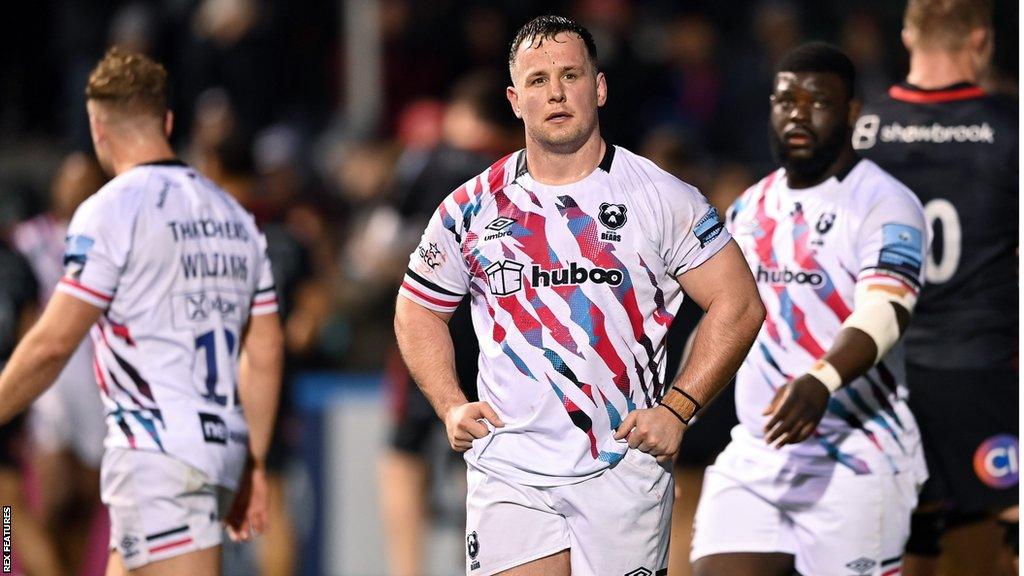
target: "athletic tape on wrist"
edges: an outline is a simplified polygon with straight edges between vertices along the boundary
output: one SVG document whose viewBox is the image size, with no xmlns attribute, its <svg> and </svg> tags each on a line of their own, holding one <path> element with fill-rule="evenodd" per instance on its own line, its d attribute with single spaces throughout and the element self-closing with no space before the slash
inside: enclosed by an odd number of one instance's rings
<svg viewBox="0 0 1024 576">
<path fill-rule="evenodd" d="M 677 386 L 673 386 L 662 398 L 660 404 L 666 408 L 676 416 L 684 424 L 689 425 L 702 406 L 697 400 Z"/>
<path fill-rule="evenodd" d="M 815 378 L 824 384 L 831 394 L 842 386 L 842 377 L 834 367 L 830 363 L 823 359 L 819 359 L 807 373 L 809 375 Z"/>
</svg>

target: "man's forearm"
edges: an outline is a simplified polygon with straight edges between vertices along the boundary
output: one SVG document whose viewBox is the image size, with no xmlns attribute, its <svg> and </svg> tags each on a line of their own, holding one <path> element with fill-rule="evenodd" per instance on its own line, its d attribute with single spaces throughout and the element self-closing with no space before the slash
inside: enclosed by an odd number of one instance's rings
<svg viewBox="0 0 1024 576">
<path fill-rule="evenodd" d="M 29 331 L 8 362 L 0 375 L 0 425 L 4 424 L 23 411 L 52 384 L 63 369 L 75 348 L 73 345 L 46 339 L 38 330 L 33 329 Z"/>
<path fill-rule="evenodd" d="M 246 377 L 240 378 L 239 392 L 249 433 L 249 441 L 251 454 L 256 463 L 260 465 L 264 464 L 273 432 L 276 412 L 279 399 L 281 380 L 281 362 L 265 358 L 258 361 L 250 357 Z"/>
<path fill-rule="evenodd" d="M 713 303 L 698 325 L 691 352 L 680 375 L 671 383 L 702 406 L 706 406 L 725 386 L 736 372 L 749 351 L 764 318 L 763 306 L 756 300 L 731 299 Z M 673 404 L 678 401 L 679 392 L 667 388 L 662 398 L 672 395 L 668 400 Z M 681 415 L 687 418 L 692 412 Z M 693 411 L 697 407 L 686 407 Z M 692 404 L 691 400 L 682 402 Z"/>
<path fill-rule="evenodd" d="M 239 366 L 239 393 L 249 433 L 249 446 L 251 455 L 258 467 L 264 465 L 274 429 L 275 420 L 280 393 L 284 359 L 283 337 L 277 315 L 253 317 Z"/>
<path fill-rule="evenodd" d="M 395 332 L 401 354 L 412 377 L 442 420 L 450 409 L 466 403 L 467 399 L 460 389 L 455 369 L 454 349 L 447 323 L 442 318 L 428 310 L 400 296 L 396 305 Z"/>
</svg>

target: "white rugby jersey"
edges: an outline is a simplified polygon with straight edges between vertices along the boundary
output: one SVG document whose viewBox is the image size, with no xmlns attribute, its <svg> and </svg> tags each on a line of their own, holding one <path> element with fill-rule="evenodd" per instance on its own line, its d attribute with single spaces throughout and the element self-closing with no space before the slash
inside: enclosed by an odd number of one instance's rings
<svg viewBox="0 0 1024 576">
<path fill-rule="evenodd" d="M 738 372 L 735 397 L 740 424 L 732 436 L 762 450 L 766 458 L 785 461 L 787 467 L 803 472 L 821 474 L 841 473 L 866 474 L 876 472 L 923 471 L 918 427 L 907 406 L 902 344 L 898 343 L 880 362 L 861 377 L 834 393 L 816 433 L 805 442 L 776 450 L 765 445 L 763 430 L 768 418 L 762 415 L 780 386 L 810 369 L 831 348 L 843 322 L 853 311 L 856 283 L 878 284 L 885 289 L 917 294 L 923 280 L 922 264 L 928 243 L 922 206 L 911 192 L 871 161 L 861 159 L 842 179 L 835 177 L 811 188 L 790 189 L 783 169 L 777 170 L 746 191 L 728 211 L 727 225 L 748 260 L 768 315 L 747 358 Z"/>
<path fill-rule="evenodd" d="M 429 309 L 451 313 L 466 293 L 471 294 L 473 322 L 480 343 L 478 394 L 494 408 L 506 426 L 475 442 L 465 458 L 477 467 L 527 485 L 556 485 L 572 483 L 597 474 L 622 458 L 628 446 L 612 436 L 629 410 L 654 406 L 664 390 L 665 335 L 684 297 L 676 277 L 706 261 L 730 241 L 717 214 L 698 191 L 631 152 L 609 145 L 599 168 L 577 183 L 555 186 L 534 181 L 527 170 L 525 150 L 507 156 L 451 194 L 436 210 L 411 261 L 399 294 Z"/>
<path fill-rule="evenodd" d="M 213 481 L 234 489 L 247 453 L 248 434 L 237 392 L 237 365 L 241 336 L 250 315 L 269 314 L 278 308 L 264 240 L 251 217 L 234 199 L 192 168 L 176 160 L 140 165 L 117 176 L 81 205 L 69 225 L 64 274 L 57 289 L 106 311 L 92 330 L 95 376 L 106 407 L 108 430 L 105 447 L 164 451 L 207 473 Z"/>
</svg>

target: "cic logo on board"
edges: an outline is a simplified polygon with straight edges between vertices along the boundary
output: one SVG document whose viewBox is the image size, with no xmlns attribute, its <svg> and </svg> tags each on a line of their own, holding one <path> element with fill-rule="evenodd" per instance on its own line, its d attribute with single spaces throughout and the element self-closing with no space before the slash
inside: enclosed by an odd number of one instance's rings
<svg viewBox="0 0 1024 576">
<path fill-rule="evenodd" d="M 983 441 L 974 454 L 973 463 L 975 472 L 981 481 L 992 488 L 1005 488 L 1016 486 L 1019 481 L 1019 443 L 1017 437 L 1009 434 L 1000 434 Z"/>
</svg>

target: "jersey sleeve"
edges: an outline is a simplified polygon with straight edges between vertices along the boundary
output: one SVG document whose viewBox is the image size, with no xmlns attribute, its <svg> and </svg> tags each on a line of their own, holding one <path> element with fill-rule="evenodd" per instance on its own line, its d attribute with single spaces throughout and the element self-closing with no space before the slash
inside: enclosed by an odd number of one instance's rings
<svg viewBox="0 0 1024 576">
<path fill-rule="evenodd" d="M 272 272 L 271 262 L 267 250 L 267 243 L 265 237 L 261 232 L 258 237 L 259 248 L 261 256 L 260 261 L 260 274 L 257 284 L 257 288 L 252 298 L 250 314 L 254 316 L 266 315 L 278 312 L 278 296 L 274 278 Z"/>
<path fill-rule="evenodd" d="M 469 270 L 461 252 L 461 242 L 464 231 L 462 218 L 457 204 L 450 195 L 439 206 L 428 223 L 419 244 L 410 255 L 409 265 L 398 294 L 431 310 L 446 313 L 453 312 L 469 289 Z"/>
<path fill-rule="evenodd" d="M 662 236 L 661 252 L 664 257 L 667 271 L 677 277 L 705 262 L 725 246 L 731 237 L 714 207 L 694 188 L 677 180 L 675 185 L 662 192 L 664 229 Z"/>
<path fill-rule="evenodd" d="M 90 198 L 77 209 L 68 227 L 65 251 L 63 259 L 64 273 L 56 289 L 102 309 L 108 308 L 113 298 L 132 247 L 132 231 L 135 218 L 124 204 L 118 205 L 114 195 L 100 193 Z"/>
<path fill-rule="evenodd" d="M 894 190 L 881 195 L 881 199 L 873 205 L 863 220 L 858 231 L 856 252 L 860 267 L 857 283 L 885 284 L 897 290 L 908 292 L 916 298 L 924 281 L 924 264 L 929 244 L 928 234 L 923 209 L 909 191 Z"/>
</svg>

